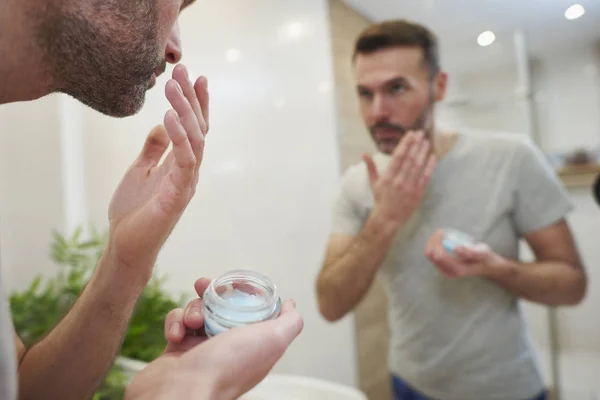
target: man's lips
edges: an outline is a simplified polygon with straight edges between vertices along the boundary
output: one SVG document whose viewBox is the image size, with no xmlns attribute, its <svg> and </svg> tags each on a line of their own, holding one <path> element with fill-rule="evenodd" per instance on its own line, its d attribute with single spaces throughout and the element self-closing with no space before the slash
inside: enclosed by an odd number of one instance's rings
<svg viewBox="0 0 600 400">
<path fill-rule="evenodd" d="M 151 78 L 150 79 L 149 88 L 151 88 L 155 86 L 156 84 L 157 78 L 156 74 L 152 74 Z"/>
<path fill-rule="evenodd" d="M 157 78 L 164 73 L 165 69 L 166 68 L 160 67 L 159 67 L 155 69 L 151 77 L 150 78 L 149 88 L 151 88 L 156 85 Z"/>
<path fill-rule="evenodd" d="M 389 129 L 381 128 L 382 129 L 377 129 L 375 132 L 375 137 L 379 139 L 395 139 L 403 135 L 402 134 L 402 133 L 398 131 L 393 129 Z"/>
</svg>

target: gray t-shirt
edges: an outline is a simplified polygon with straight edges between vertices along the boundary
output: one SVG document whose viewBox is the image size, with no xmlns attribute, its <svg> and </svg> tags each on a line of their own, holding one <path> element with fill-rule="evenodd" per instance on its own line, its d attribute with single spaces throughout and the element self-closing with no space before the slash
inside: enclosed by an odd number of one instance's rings
<svg viewBox="0 0 600 400">
<path fill-rule="evenodd" d="M 444 277 L 424 255 L 426 243 L 437 228 L 452 228 L 461 230 L 486 243 L 496 252 L 508 258 L 519 260 L 519 239 L 523 234 L 537 231 L 563 219 L 572 208 L 566 192 L 541 151 L 529 140 L 517 135 L 479 135 L 462 133 L 449 153 L 440 160 L 419 208 L 397 236 L 380 272 L 388 298 L 391 335 L 389 366 L 392 372 L 429 397 L 442 400 L 521 400 L 531 398 L 543 390 L 543 382 L 518 299 L 497 285 L 483 278 L 467 278 L 451 279 Z M 373 206 L 373 197 L 370 189 L 365 165 L 361 163 L 349 168 L 344 175 L 335 208 L 333 232 L 355 235 L 359 233 Z M 378 154 L 373 158 L 381 174 L 385 169 L 391 157 Z"/>
<path fill-rule="evenodd" d="M 0 399 L 12 400 L 17 398 L 17 384 L 16 361 L 16 354 L 14 346 L 12 324 L 8 302 L 3 292 L 2 282 L 0 278 Z"/>
</svg>

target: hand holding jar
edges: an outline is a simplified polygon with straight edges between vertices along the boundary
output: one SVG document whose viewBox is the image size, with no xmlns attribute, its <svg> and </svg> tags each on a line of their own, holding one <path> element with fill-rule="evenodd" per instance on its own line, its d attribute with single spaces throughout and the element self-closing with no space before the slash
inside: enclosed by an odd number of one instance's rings
<svg viewBox="0 0 600 400">
<path fill-rule="evenodd" d="M 165 334 L 168 344 L 164 354 L 135 376 L 126 393 L 125 399 L 168 399 L 180 396 L 202 399 L 236 399 L 260 383 L 303 329 L 303 319 L 297 311 L 293 300 L 280 301 L 276 288 L 268 278 L 250 271 L 234 271 L 211 280 L 204 278 L 197 280 L 194 287 L 201 298 L 190 301 L 185 310 L 177 309 L 170 312 L 165 320 Z"/>
</svg>

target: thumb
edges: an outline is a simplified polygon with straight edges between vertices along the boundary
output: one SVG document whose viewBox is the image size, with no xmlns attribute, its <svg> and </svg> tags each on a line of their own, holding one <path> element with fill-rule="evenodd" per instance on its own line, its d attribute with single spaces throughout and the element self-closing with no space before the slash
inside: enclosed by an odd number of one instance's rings
<svg viewBox="0 0 600 400">
<path fill-rule="evenodd" d="M 147 137 L 142 150 L 138 158 L 138 162 L 144 165 L 151 167 L 158 165 L 159 162 L 169 145 L 170 141 L 166 130 L 163 125 L 158 125 L 153 128 Z"/>
<path fill-rule="evenodd" d="M 379 178 L 379 175 L 376 167 L 374 162 L 372 158 L 369 154 L 363 154 L 363 159 L 367 167 L 368 174 L 371 187 L 374 187 L 375 184 Z"/>
</svg>

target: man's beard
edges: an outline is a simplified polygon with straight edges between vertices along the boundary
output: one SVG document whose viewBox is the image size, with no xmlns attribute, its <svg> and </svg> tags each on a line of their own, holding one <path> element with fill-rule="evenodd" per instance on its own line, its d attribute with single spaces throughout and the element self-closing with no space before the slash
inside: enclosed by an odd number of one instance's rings
<svg viewBox="0 0 600 400">
<path fill-rule="evenodd" d="M 116 2 L 108 1 L 98 3 L 98 21 L 107 20 L 101 28 L 85 17 L 74 13 L 60 12 L 47 14 L 39 26 L 38 39 L 52 70 L 56 90 L 67 94 L 98 111 L 111 116 L 122 117 L 135 114 L 143 105 L 152 74 L 156 70 L 165 68 L 166 64 L 158 49 L 156 7 L 151 5 L 140 7 L 138 2 L 133 2 L 136 6 L 126 5 L 130 1 Z"/>
</svg>

